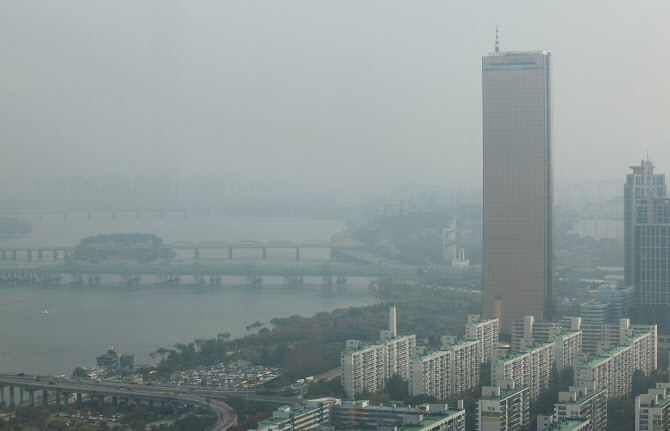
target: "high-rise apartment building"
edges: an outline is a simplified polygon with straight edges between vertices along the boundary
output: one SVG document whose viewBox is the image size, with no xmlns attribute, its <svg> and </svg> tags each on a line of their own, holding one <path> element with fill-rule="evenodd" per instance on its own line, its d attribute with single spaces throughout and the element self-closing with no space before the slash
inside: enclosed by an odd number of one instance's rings
<svg viewBox="0 0 670 431">
<path fill-rule="evenodd" d="M 483 315 L 488 318 L 499 318 L 501 332 L 509 335 L 512 321 L 532 314 L 539 320 L 551 320 L 552 308 L 553 253 L 553 195 L 552 58 L 546 51 L 500 52 L 496 42 L 496 51 L 482 58 L 483 145 Z"/>
<path fill-rule="evenodd" d="M 578 387 L 574 386 L 570 386 L 568 391 L 564 392 L 559 392 L 559 401 L 554 406 L 554 416 L 557 420 L 572 419 L 589 419 L 589 425 L 586 429 L 589 431 L 606 431 L 607 425 L 607 390 L 596 388 L 594 382 L 590 382 L 587 386 Z"/>
<path fill-rule="evenodd" d="M 502 387 L 498 386 L 493 387 L 485 386 L 482 389 L 482 397 L 477 401 L 475 417 L 475 429 L 478 431 L 521 431 L 527 429 L 530 423 L 530 392 L 528 387 L 515 387 L 514 381 L 500 381 Z"/>
<path fill-rule="evenodd" d="M 656 383 L 656 387 L 648 390 L 648 394 L 642 394 L 636 397 L 635 404 L 635 431 L 645 431 L 649 430 L 660 431 L 670 431 L 670 383 Z"/>
<path fill-rule="evenodd" d="M 491 386 L 501 386 L 501 382 L 509 380 L 513 381 L 516 387 L 528 386 L 530 393 L 531 400 L 536 400 L 541 394 L 549 389 L 551 372 L 555 361 L 554 354 L 554 343 L 539 343 L 535 345 L 522 350 L 518 352 L 508 352 L 502 349 L 496 349 L 493 353 L 493 358 L 491 366 Z"/>
<path fill-rule="evenodd" d="M 487 362 L 491 360 L 492 350 L 497 347 L 498 343 L 499 325 L 498 319 L 482 319 L 480 315 L 468 315 L 465 327 L 465 338 L 468 340 L 481 340 L 480 351 L 481 357 L 480 362 Z"/>
</svg>

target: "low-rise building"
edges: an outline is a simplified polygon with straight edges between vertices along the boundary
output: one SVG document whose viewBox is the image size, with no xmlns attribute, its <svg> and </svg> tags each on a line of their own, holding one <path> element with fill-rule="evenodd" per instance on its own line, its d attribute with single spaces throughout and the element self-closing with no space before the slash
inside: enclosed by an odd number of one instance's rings
<svg viewBox="0 0 670 431">
<path fill-rule="evenodd" d="M 297 431 L 308 431 L 329 424 L 332 416 L 332 407 L 336 404 L 340 403 L 340 399 L 328 398 L 321 398 L 323 399 L 308 400 L 297 406 L 283 406 L 274 412 L 271 417 L 258 423 L 258 430 L 271 431 L 280 431 L 284 430 Z"/>
<path fill-rule="evenodd" d="M 589 382 L 588 386 L 571 386 L 567 392 L 559 392 L 559 400 L 554 407 L 554 417 L 556 420 L 567 419 L 589 419 L 589 424 L 588 431 L 605 431 L 607 427 L 607 390 L 596 388 L 594 382 Z"/>
<path fill-rule="evenodd" d="M 516 388 L 513 381 L 508 380 L 499 382 L 504 386 L 484 386 L 482 389 L 482 396 L 477 403 L 475 418 L 475 429 L 478 431 L 518 431 L 525 430 L 530 422 L 530 389 L 526 386 Z"/>
<path fill-rule="evenodd" d="M 426 404 L 414 407 L 400 406 L 393 404 L 372 404 L 368 401 L 362 400 L 358 401 L 344 401 L 333 405 L 332 414 L 332 422 L 348 429 L 354 429 L 363 427 L 370 428 L 381 425 L 386 426 L 402 426 L 405 431 L 408 425 L 425 426 L 427 418 L 436 419 L 440 416 L 446 420 L 437 425 L 447 424 L 455 430 L 464 430 L 465 414 L 462 401 L 458 402 L 456 406 L 451 408 L 447 405 L 441 404 Z M 450 429 L 445 426 L 446 431 Z"/>
<path fill-rule="evenodd" d="M 555 422 L 546 426 L 547 427 L 538 430 L 542 431 L 588 431 L 590 424 L 589 420 L 581 419 L 563 419 Z"/>
<path fill-rule="evenodd" d="M 649 389 L 647 394 L 642 394 L 636 397 L 635 404 L 635 431 L 646 431 L 650 430 L 659 431 L 670 431 L 670 383 L 657 383 L 655 388 Z"/>
</svg>

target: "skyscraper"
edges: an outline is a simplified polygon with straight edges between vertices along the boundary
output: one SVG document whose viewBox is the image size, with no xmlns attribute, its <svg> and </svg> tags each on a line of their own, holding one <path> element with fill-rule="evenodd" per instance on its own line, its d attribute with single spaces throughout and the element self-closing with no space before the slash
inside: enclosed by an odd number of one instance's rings
<svg viewBox="0 0 670 431">
<path fill-rule="evenodd" d="M 635 286 L 635 301 L 637 306 L 633 311 L 632 316 L 636 322 L 657 324 L 663 333 L 670 331 L 670 199 L 666 194 L 665 176 L 661 174 L 653 174 L 653 162 L 643 160 L 639 166 L 632 166 L 633 173 L 627 175 L 624 189 L 625 281 Z"/>
<path fill-rule="evenodd" d="M 486 318 L 500 318 L 501 333 L 510 333 L 512 321 L 532 314 L 539 320 L 550 319 L 552 310 L 553 246 L 552 69 L 552 56 L 545 51 L 499 52 L 499 45 L 496 39 L 496 51 L 482 58 L 483 140 L 483 311 Z"/>
<path fill-rule="evenodd" d="M 634 240 L 634 212 L 638 202 L 646 199 L 647 195 L 658 197 L 665 197 L 667 193 L 664 174 L 654 174 L 654 168 L 653 163 L 649 160 L 642 160 L 639 166 L 629 166 L 634 171 L 626 176 L 626 182 L 624 186 L 624 247 L 625 259 L 624 264 L 625 284 L 628 286 L 635 286 Z"/>
</svg>

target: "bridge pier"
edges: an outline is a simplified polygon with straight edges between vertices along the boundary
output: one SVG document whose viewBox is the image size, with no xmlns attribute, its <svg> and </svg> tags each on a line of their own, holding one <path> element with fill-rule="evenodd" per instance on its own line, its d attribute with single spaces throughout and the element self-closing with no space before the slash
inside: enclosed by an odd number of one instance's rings
<svg viewBox="0 0 670 431">
<path fill-rule="evenodd" d="M 43 404 L 48 405 L 48 392 L 47 390 L 43 390 L 42 392 L 42 396 Z"/>
<path fill-rule="evenodd" d="M 231 260 L 233 259 L 233 248 L 231 247 L 229 248 L 228 249 L 228 259 Z"/>
<path fill-rule="evenodd" d="M 325 275 L 323 276 L 322 277 L 322 286 L 325 287 L 332 287 L 333 282 L 332 281 L 332 276 L 330 275 Z"/>
<path fill-rule="evenodd" d="M 60 404 L 60 390 L 57 389 L 56 391 L 55 398 L 56 406 L 59 406 Z"/>
<path fill-rule="evenodd" d="M 19 399 L 19 404 L 22 404 L 24 402 L 25 396 L 25 391 L 23 386 L 20 387 L 19 395 L 20 401 Z"/>
<path fill-rule="evenodd" d="M 53 251 L 53 260 L 56 261 L 58 260 L 58 252 L 55 248 Z"/>
<path fill-rule="evenodd" d="M 266 260 L 267 256 L 267 251 L 266 247 L 263 247 L 262 250 L 262 260 Z"/>
<path fill-rule="evenodd" d="M 149 400 L 149 405 L 150 407 L 154 407 L 154 400 Z"/>
<path fill-rule="evenodd" d="M 69 401 L 70 393 L 64 392 L 64 406 L 67 408 L 69 405 Z"/>
<path fill-rule="evenodd" d="M 0 386 L 0 406 L 4 406 L 5 402 L 4 390 L 5 388 L 4 386 Z"/>
<path fill-rule="evenodd" d="M 300 248 L 298 247 L 296 247 L 296 261 L 299 261 L 300 259 Z"/>
<path fill-rule="evenodd" d="M 76 395 L 77 400 L 77 404 L 81 404 L 82 402 L 82 393 L 78 392 Z"/>
<path fill-rule="evenodd" d="M 105 397 L 104 395 L 100 395 L 99 397 L 98 395 L 98 398 L 100 406 L 103 406 L 104 404 Z"/>
<path fill-rule="evenodd" d="M 35 390 L 30 390 L 30 389 L 28 390 L 29 394 L 29 398 L 30 406 L 33 407 L 34 407 L 35 401 L 35 394 L 34 396 Z"/>
<path fill-rule="evenodd" d="M 116 396 L 112 396 L 112 404 L 115 406 L 119 405 L 118 404 L 118 397 Z"/>
<path fill-rule="evenodd" d="M 15 387 L 10 385 L 9 388 L 9 398 L 10 402 L 9 406 L 14 408 L 15 404 Z"/>
</svg>

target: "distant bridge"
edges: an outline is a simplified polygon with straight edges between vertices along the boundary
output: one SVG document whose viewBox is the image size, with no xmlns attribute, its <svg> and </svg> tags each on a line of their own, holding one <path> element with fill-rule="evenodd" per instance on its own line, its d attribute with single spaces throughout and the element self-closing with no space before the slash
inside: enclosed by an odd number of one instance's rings
<svg viewBox="0 0 670 431">
<path fill-rule="evenodd" d="M 330 260 L 333 260 L 335 250 L 347 250 L 363 248 L 365 244 L 354 239 L 345 239 L 332 242 L 328 242 L 320 240 L 311 240 L 299 242 L 287 240 L 277 240 L 264 243 L 251 240 L 247 240 L 235 242 L 215 241 L 207 241 L 200 243 L 194 243 L 186 241 L 178 241 L 165 244 L 165 246 L 174 250 L 193 250 L 195 259 L 200 259 L 200 250 L 228 250 L 228 259 L 233 259 L 235 249 L 260 249 L 262 261 L 267 259 L 267 249 L 295 249 L 296 262 L 300 260 L 300 249 L 330 249 Z M 15 261 L 21 258 L 29 262 L 36 260 L 40 262 L 46 260 L 56 261 L 60 258 L 65 258 L 73 253 L 75 247 L 69 246 L 42 246 L 20 247 L 0 247 L 0 260 L 11 260 Z"/>
</svg>

